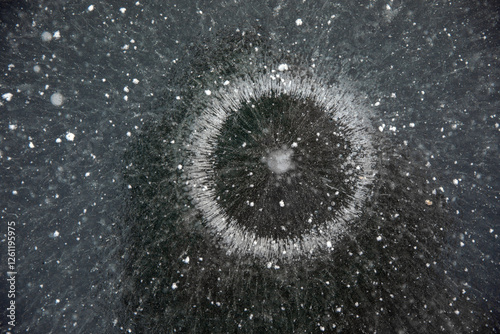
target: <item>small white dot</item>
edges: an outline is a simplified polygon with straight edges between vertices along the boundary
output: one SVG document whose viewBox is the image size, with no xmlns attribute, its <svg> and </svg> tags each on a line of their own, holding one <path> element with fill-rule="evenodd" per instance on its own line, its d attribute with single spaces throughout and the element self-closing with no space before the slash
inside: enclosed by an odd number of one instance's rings
<svg viewBox="0 0 500 334">
<path fill-rule="evenodd" d="M 66 139 L 66 140 L 70 141 L 74 141 L 75 137 L 75 134 L 74 134 L 70 132 L 68 132 L 65 137 Z"/>
<path fill-rule="evenodd" d="M 278 69 L 280 72 L 287 71 L 288 69 L 288 65 L 286 64 L 280 64 L 278 67 Z"/>
</svg>

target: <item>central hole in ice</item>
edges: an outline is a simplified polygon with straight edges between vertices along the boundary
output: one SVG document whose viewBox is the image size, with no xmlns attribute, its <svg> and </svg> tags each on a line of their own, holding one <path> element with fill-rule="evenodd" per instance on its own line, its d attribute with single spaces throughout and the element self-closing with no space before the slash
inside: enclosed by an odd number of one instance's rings
<svg viewBox="0 0 500 334">
<path fill-rule="evenodd" d="M 277 150 L 271 151 L 267 157 L 263 159 L 267 164 L 268 167 L 273 173 L 280 174 L 284 173 L 294 168 L 294 164 L 292 160 L 293 150 L 291 149 L 282 148 Z"/>
</svg>

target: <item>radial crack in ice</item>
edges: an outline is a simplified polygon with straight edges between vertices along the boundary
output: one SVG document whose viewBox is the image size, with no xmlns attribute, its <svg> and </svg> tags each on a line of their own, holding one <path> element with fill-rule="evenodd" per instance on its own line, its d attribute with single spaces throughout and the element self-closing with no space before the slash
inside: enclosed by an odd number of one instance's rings
<svg viewBox="0 0 500 334">
<path fill-rule="evenodd" d="M 366 107 L 356 103 L 355 96 L 344 87 L 324 84 L 320 78 L 302 75 L 290 70 L 277 77 L 264 73 L 231 80 L 231 84 L 213 91 L 209 101 L 190 129 L 191 140 L 187 147 L 189 164 L 184 170 L 190 195 L 196 208 L 201 212 L 206 225 L 230 253 L 247 254 L 266 259 L 274 258 L 289 259 L 305 254 L 312 254 L 319 250 L 331 249 L 356 221 L 367 195 L 367 186 L 372 182 L 374 161 L 369 128 L 365 115 Z"/>
</svg>

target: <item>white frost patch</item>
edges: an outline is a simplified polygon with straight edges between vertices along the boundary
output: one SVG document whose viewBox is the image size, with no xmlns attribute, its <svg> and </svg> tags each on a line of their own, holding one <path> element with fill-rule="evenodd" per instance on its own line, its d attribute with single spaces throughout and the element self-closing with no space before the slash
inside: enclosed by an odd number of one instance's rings
<svg viewBox="0 0 500 334">
<path fill-rule="evenodd" d="M 55 106 L 61 106 L 63 104 L 64 98 L 62 94 L 60 93 L 55 93 L 51 95 L 50 99 L 51 103 Z"/>
<path fill-rule="evenodd" d="M 2 96 L 3 99 L 9 102 L 12 100 L 13 94 L 11 93 L 4 93 Z"/>
<path fill-rule="evenodd" d="M 74 141 L 75 137 L 75 134 L 71 133 L 72 132 L 67 132 L 66 137 L 65 135 L 66 140 L 70 141 Z"/>
<path fill-rule="evenodd" d="M 204 91 L 207 96 L 209 96 L 213 93 L 209 90 L 206 90 Z"/>
<path fill-rule="evenodd" d="M 270 153 L 268 157 L 264 159 L 268 166 L 271 171 L 277 174 L 281 174 L 286 172 L 294 168 L 294 165 L 291 159 L 292 158 L 293 150 L 289 149 L 279 149 L 281 150 L 276 150 Z"/>
<path fill-rule="evenodd" d="M 300 18 L 295 21 L 295 22 L 297 26 L 301 26 L 303 23 L 302 18 L 301 20 Z"/>
</svg>

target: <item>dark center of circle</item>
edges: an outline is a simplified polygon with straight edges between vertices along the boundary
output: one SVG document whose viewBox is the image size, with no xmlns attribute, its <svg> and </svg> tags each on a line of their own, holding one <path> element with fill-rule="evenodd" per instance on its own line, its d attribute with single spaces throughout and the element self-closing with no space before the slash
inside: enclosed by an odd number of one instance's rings
<svg viewBox="0 0 500 334">
<path fill-rule="evenodd" d="M 292 97 L 283 93 L 274 93 L 242 103 L 239 109 L 230 112 L 221 129 L 213 156 L 214 171 L 212 175 L 215 186 L 216 202 L 233 221 L 244 230 L 253 232 L 256 236 L 277 239 L 300 238 L 305 231 L 318 230 L 328 222 L 334 222 L 356 190 L 356 182 L 359 175 L 352 157 L 353 151 L 347 135 L 348 129 L 330 116 L 333 111 L 325 110 L 309 99 Z"/>
</svg>

